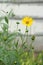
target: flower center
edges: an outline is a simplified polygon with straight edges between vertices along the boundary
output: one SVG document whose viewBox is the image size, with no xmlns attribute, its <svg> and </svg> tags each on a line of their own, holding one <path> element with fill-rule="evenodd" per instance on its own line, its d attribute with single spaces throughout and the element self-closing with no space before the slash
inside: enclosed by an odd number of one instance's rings
<svg viewBox="0 0 43 65">
<path fill-rule="evenodd" d="M 26 24 L 29 24 L 29 21 L 26 21 Z"/>
</svg>

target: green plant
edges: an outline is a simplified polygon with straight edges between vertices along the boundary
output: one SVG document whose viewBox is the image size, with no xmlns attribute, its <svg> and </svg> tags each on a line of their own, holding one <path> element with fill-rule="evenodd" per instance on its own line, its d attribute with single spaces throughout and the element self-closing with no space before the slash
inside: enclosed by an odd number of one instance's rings
<svg viewBox="0 0 43 65">
<path fill-rule="evenodd" d="M 35 57 L 35 54 L 34 54 L 34 47 L 32 45 L 35 40 L 35 36 L 34 35 L 31 37 L 31 43 L 29 47 L 27 43 L 27 39 L 28 39 L 28 29 L 26 25 L 26 31 L 25 32 L 26 33 L 26 41 L 22 35 L 22 34 L 19 33 L 22 31 L 20 29 L 18 29 L 18 27 L 20 23 L 19 22 L 16 22 L 17 25 L 17 31 L 16 32 L 10 33 L 8 31 L 9 26 L 8 26 L 9 20 L 8 18 L 6 15 L 4 19 L 5 19 L 5 23 L 2 23 L 4 25 L 2 26 L 2 31 L 0 31 L 0 65 L 43 65 L 43 52 L 39 54 L 38 54 L 38 56 Z M 19 41 L 21 39 L 21 41 L 22 43 L 21 46 L 19 46 Z M 1 23 L 0 24 L 1 24 Z"/>
</svg>

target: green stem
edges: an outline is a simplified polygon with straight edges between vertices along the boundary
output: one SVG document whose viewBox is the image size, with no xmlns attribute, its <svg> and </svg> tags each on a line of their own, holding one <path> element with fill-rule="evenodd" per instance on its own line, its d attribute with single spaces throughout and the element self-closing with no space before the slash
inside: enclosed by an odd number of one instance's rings
<svg viewBox="0 0 43 65">
<path fill-rule="evenodd" d="M 34 41 L 32 41 L 30 45 L 30 50 L 32 47 L 32 45 Z"/>
<path fill-rule="evenodd" d="M 26 25 L 26 43 L 28 39 L 28 30 Z"/>
<path fill-rule="evenodd" d="M 18 23 L 17 25 L 17 33 L 18 31 Z"/>
</svg>

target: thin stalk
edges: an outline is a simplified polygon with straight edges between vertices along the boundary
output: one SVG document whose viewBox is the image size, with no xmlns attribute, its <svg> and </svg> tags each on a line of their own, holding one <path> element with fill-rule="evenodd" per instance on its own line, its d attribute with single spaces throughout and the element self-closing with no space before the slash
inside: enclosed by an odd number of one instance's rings
<svg viewBox="0 0 43 65">
<path fill-rule="evenodd" d="M 26 43 L 28 39 L 28 29 L 26 25 Z"/>
</svg>

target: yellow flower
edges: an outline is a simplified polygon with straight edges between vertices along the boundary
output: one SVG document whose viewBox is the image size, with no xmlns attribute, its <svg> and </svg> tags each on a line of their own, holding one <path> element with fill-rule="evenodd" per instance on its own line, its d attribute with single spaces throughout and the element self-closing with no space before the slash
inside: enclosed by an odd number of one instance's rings
<svg viewBox="0 0 43 65">
<path fill-rule="evenodd" d="M 33 19 L 30 17 L 27 16 L 22 19 L 22 24 L 24 24 L 26 26 L 31 26 L 33 22 Z"/>
</svg>

